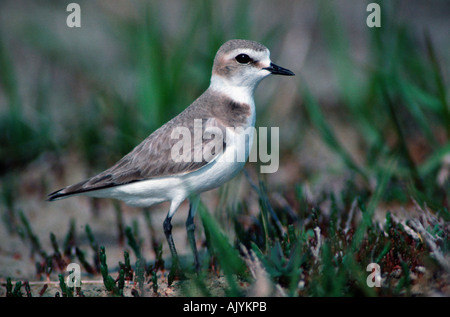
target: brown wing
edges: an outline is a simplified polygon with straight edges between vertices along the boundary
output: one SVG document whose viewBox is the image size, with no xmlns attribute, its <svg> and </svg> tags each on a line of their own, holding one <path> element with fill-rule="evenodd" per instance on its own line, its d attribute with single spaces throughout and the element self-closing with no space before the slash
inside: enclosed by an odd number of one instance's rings
<svg viewBox="0 0 450 317">
<path fill-rule="evenodd" d="M 109 169 L 89 179 L 57 191 L 49 195 L 49 200 L 54 200 L 69 195 L 116 186 L 153 178 L 179 175 L 198 170 L 209 163 L 225 149 L 225 132 L 227 126 L 234 127 L 244 125 L 250 113 L 250 107 L 245 104 L 240 104 L 208 90 L 180 114 L 157 130 Z M 191 144 L 187 148 L 186 153 L 190 152 L 192 160 L 184 161 L 175 161 L 172 157 L 172 148 L 180 141 L 177 135 L 172 136 L 172 132 L 179 127 L 187 128 L 191 135 Z M 217 134 L 213 138 L 208 131 L 215 135 L 217 130 L 222 131 L 222 151 L 207 151 L 210 155 L 206 158 L 198 152 L 217 140 Z M 195 120 L 201 120 L 202 130 L 201 147 L 195 146 L 193 137 Z M 197 161 L 193 160 L 197 157 L 202 158 Z"/>
<path fill-rule="evenodd" d="M 189 115 L 182 118 L 176 118 L 157 130 L 109 169 L 93 177 L 55 192 L 49 195 L 49 201 L 69 195 L 116 186 L 159 177 L 180 175 L 198 170 L 210 162 L 225 149 L 225 127 L 214 118 L 195 119 Z M 185 155 L 185 162 L 176 156 L 172 157 L 172 149 L 177 143 L 186 145 L 180 147 L 179 155 Z M 175 129 L 180 127 L 190 134 L 190 144 L 185 134 L 172 133 Z M 212 141 L 221 143 L 220 147 L 214 145 L 208 155 L 203 155 L 203 148 L 211 149 Z M 195 131 L 200 137 L 195 145 L 194 127 L 201 127 L 201 131 Z M 190 154 L 183 152 L 187 149 Z"/>
</svg>

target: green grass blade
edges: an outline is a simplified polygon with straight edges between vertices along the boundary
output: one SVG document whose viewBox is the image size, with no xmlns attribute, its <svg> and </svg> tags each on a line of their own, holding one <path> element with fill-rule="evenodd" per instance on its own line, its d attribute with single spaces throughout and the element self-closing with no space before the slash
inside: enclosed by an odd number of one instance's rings
<svg viewBox="0 0 450 317">
<path fill-rule="evenodd" d="M 322 139 L 331 149 L 335 151 L 346 165 L 349 168 L 361 175 L 368 184 L 368 176 L 363 170 L 353 159 L 347 151 L 341 144 L 335 135 L 333 130 L 326 120 L 323 114 L 317 101 L 312 95 L 307 87 L 305 83 L 302 85 L 306 88 L 303 89 L 304 103 L 307 113 L 311 122 L 321 135 Z"/>
<path fill-rule="evenodd" d="M 218 260 L 226 278 L 230 288 L 230 294 L 236 295 L 240 295 L 241 291 L 235 279 L 234 275 L 238 275 L 242 276 L 246 274 L 246 267 L 245 263 L 241 258 L 238 251 L 232 246 L 227 237 L 223 232 L 216 220 L 211 216 L 203 204 L 199 204 L 198 211 L 205 231 L 205 235 L 210 238 L 209 244 Z"/>
</svg>

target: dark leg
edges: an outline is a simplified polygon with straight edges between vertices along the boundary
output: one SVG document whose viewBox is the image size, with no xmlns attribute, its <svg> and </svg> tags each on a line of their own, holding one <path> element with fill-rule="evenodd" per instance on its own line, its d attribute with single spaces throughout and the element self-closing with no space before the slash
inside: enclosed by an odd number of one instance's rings
<svg viewBox="0 0 450 317">
<path fill-rule="evenodd" d="M 191 248 L 193 252 L 194 258 L 194 267 L 197 272 L 201 271 L 200 270 L 200 265 L 198 253 L 196 245 L 195 233 L 195 229 L 194 218 L 198 204 L 199 200 L 199 196 L 196 196 L 189 199 L 189 213 L 186 222 L 186 226 L 187 234 Z"/>
<path fill-rule="evenodd" d="M 172 228 L 171 221 L 172 217 L 168 215 L 165 219 L 163 223 L 163 227 L 164 231 L 171 253 L 173 262 L 178 262 L 178 258 L 177 253 L 173 239 L 172 234 Z"/>
<path fill-rule="evenodd" d="M 171 207 L 168 214 L 163 223 L 163 227 L 166 238 L 171 252 L 172 260 L 172 265 L 169 273 L 168 280 L 168 284 L 171 285 L 176 275 L 183 277 L 179 269 L 179 261 L 172 235 L 172 226 L 171 221 L 172 217 L 179 205 L 179 203 L 177 204 L 172 203 Z"/>
</svg>

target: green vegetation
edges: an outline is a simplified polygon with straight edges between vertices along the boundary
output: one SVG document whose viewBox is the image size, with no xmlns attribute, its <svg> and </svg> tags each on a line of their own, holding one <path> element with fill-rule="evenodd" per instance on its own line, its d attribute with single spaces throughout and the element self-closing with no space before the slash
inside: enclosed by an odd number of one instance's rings
<svg viewBox="0 0 450 317">
<path fill-rule="evenodd" d="M 301 101 L 295 101 L 302 117 L 296 146 L 303 146 L 305 131 L 314 131 L 325 146 L 343 165 L 332 173 L 345 175 L 345 184 L 336 192 L 331 186 L 311 195 L 309 186 L 317 176 L 330 171 L 305 171 L 294 186 L 275 188 L 264 179 L 254 180 L 247 173 L 245 180 L 252 190 L 250 198 L 227 206 L 228 186 L 221 191 L 220 203 L 214 212 L 201 203 L 196 221 L 198 241 L 204 242 L 200 250 L 202 271 L 197 274 L 192 266 L 192 256 L 179 257 L 186 280 L 178 280 L 174 285 L 182 295 L 227 296 L 257 295 L 310 296 L 407 296 L 448 292 L 450 277 L 450 208 L 450 120 L 448 67 L 429 32 L 421 33 L 396 17 L 396 5 L 382 1 L 383 28 L 366 29 L 369 46 L 367 60 L 363 65 L 351 55 L 350 38 L 330 0 L 318 3 L 320 34 L 327 46 L 328 63 L 334 73 L 337 86 L 337 104 L 329 105 L 313 94 L 307 79 L 300 74 L 295 77 Z M 110 13 L 108 24 L 109 34 L 121 43 L 120 61 L 133 77 L 129 94 L 123 94 L 114 79 L 98 74 L 88 58 L 69 53 L 53 29 L 26 26 L 19 43 L 44 60 L 43 70 L 27 90 L 31 96 L 21 96 L 19 65 L 15 63 L 12 41 L 0 29 L 0 95 L 7 106 L 0 108 L 0 210 L 2 224 L 10 234 L 19 236 L 30 251 L 30 256 L 36 264 L 36 280 L 48 279 L 59 282 L 62 296 L 82 296 L 85 284 L 79 289 L 68 288 L 64 281 L 65 266 L 73 261 L 80 263 L 89 278 L 101 277 L 108 296 L 158 296 L 167 277 L 171 260 L 153 231 L 160 229 L 160 223 L 153 223 L 148 210 L 144 211 L 146 225 L 151 235 L 149 239 L 140 231 L 137 221 L 126 223 L 119 204 L 115 205 L 117 224 L 113 229 L 123 250 L 123 262 L 106 265 L 107 248 L 88 224 L 84 224 L 85 231 L 77 234 L 78 227 L 72 219 L 60 249 L 57 235 L 50 233 L 50 252 L 44 246 L 19 202 L 28 197 L 19 195 L 20 182 L 15 177 L 32 164 L 39 169 L 39 161 L 49 158 L 53 165 L 35 186 L 47 194 L 55 186 L 51 182 L 68 172 L 59 159 L 74 153 L 89 174 L 109 166 L 154 130 L 178 113 L 207 87 L 213 58 L 218 46 L 230 38 L 251 38 L 257 34 L 249 17 L 250 2 L 245 1 L 233 11 L 231 27 L 216 8 L 217 1 L 206 1 L 186 8 L 184 28 L 174 33 L 166 34 L 154 12 L 161 10 L 161 2 L 153 1 L 142 5 L 138 18 L 132 19 Z M 57 79 L 46 67 L 65 71 L 81 87 L 71 87 L 61 113 L 49 107 Z M 47 285 L 34 295 L 27 281 L 15 281 L 12 275 L 3 282 L 7 297 L 48 295 Z M 331 122 L 342 120 L 358 139 L 360 157 L 355 157 Z M 256 38 L 270 47 L 276 47 L 285 29 L 279 25 Z M 371 262 L 381 266 L 381 287 L 368 287 L 367 278 L 371 272 L 366 269 Z M 260 118 L 269 118 L 270 102 L 265 102 Z M 221 280 L 220 291 L 211 288 L 211 280 Z M 145 260 L 147 248 L 153 251 L 152 261 Z M 295 158 L 296 148 L 282 149 Z M 405 211 L 406 217 L 397 217 L 396 210 Z M 250 199 L 256 200 L 257 212 L 250 205 Z"/>
</svg>

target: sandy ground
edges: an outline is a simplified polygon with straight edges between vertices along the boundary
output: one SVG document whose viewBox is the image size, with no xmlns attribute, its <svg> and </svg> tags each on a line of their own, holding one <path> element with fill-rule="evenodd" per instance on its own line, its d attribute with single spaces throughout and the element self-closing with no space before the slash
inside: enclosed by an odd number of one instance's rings
<svg viewBox="0 0 450 317">
<path fill-rule="evenodd" d="M 20 186 L 20 192 L 15 193 L 16 201 L 15 207 L 16 221 L 20 224 L 17 214 L 19 210 L 25 214 L 30 223 L 34 233 L 38 236 L 44 250 L 51 254 L 50 233 L 54 233 L 61 248 L 72 218 L 76 222 L 77 244 L 86 254 L 91 263 L 92 253 L 85 232 L 85 225 L 89 224 L 99 245 L 105 246 L 110 274 L 115 278 L 117 274 L 117 262 L 123 260 L 123 249 L 130 251 L 131 265 L 135 264 L 136 258 L 126 243 L 119 243 L 115 210 L 110 200 L 102 200 L 97 214 L 93 213 L 88 199 L 80 197 L 51 203 L 45 201 L 46 194 L 90 176 L 81 165 L 79 158 L 69 153 L 64 157 L 57 159 L 44 154 L 22 170 L 14 174 L 13 181 Z M 319 41 L 314 41 L 314 20 L 311 16 L 310 4 L 298 2 L 290 14 L 292 32 L 287 35 L 284 48 L 274 49 L 276 57 L 287 67 L 297 60 L 299 54 L 303 56 L 297 66 L 310 83 L 313 93 L 330 104 L 334 104 L 334 85 L 330 71 L 322 65 L 327 56 Z M 53 296 L 59 291 L 58 272 L 52 272 L 49 283 L 44 276 L 39 279 L 36 274 L 36 261 L 41 260 L 38 254 L 31 255 L 30 242 L 10 233 L 4 218 L 0 223 L 0 297 L 5 295 L 5 279 L 10 276 L 13 281 L 30 281 L 33 296 L 37 296 L 44 282 L 49 286 L 43 296 Z M 336 158 L 323 144 L 313 132 L 307 132 L 311 134 L 304 137 L 302 150 L 295 148 L 292 157 L 280 163 L 280 170 L 269 177 L 268 183 L 275 187 L 281 184 L 285 187 L 301 182 L 301 171 L 325 171 L 316 182 L 318 187 L 328 186 L 327 189 L 338 192 L 345 175 L 334 175 L 329 172 L 329 167 L 336 163 Z M 439 47 L 448 44 L 447 28 L 448 17 L 438 8 L 429 8 L 425 2 L 409 2 L 401 14 L 408 18 L 413 18 L 419 31 L 426 24 L 433 31 L 434 38 Z M 283 93 L 286 97 L 274 105 L 280 110 L 272 115 L 270 123 L 274 126 L 293 126 L 291 130 L 283 129 L 281 136 L 291 142 L 296 142 L 298 130 L 296 117 L 289 118 L 290 110 L 282 105 L 297 105 L 290 100 L 296 97 L 287 93 L 294 84 L 286 82 Z M 13 31 L 22 25 L 16 21 L 27 21 L 33 14 L 44 24 L 57 21 L 45 10 L 27 10 L 28 16 L 23 16 L 23 11 L 16 8 L 18 1 L 9 1 L 0 15 L 4 28 Z M 150 234 L 143 215 L 140 210 L 123 206 L 124 225 L 131 226 L 135 220 L 138 224 L 140 235 L 144 239 L 143 252 L 148 263 L 154 261 L 155 257 L 150 245 Z M 188 208 L 185 203 L 179 210 L 173 220 L 175 244 L 180 255 L 190 257 L 190 252 L 184 226 Z M 170 254 L 162 229 L 162 223 L 167 211 L 167 203 L 153 208 L 151 214 L 156 236 L 163 244 L 163 257 L 169 263 Z M 333 126 L 355 159 L 360 157 L 355 131 L 343 121 L 339 127 Z M 86 296 L 108 296 L 103 286 L 100 275 L 82 274 L 84 282 L 82 289 Z M 364 4 L 353 4 L 340 8 L 343 19 L 350 27 L 358 24 L 366 13 Z M 159 293 L 154 294 L 150 284 L 146 284 L 145 296 L 177 296 L 181 294 L 180 282 L 169 288 L 165 282 L 166 277 L 159 275 Z M 123 77 L 102 54 L 95 54 L 91 57 L 100 65 L 107 65 L 104 70 L 114 82 L 123 83 Z M 235 201 L 252 194 L 242 176 L 229 185 Z M 359 61 L 366 53 L 360 33 L 351 38 L 353 52 Z M 18 64 L 18 72 L 27 74 L 22 85 L 28 87 L 35 76 L 29 76 L 29 69 L 42 70 L 21 60 Z M 218 205 L 219 195 L 217 190 L 203 195 L 203 200 L 210 210 L 214 211 Z M 276 10 L 269 10 L 260 4 L 256 9 L 262 20 L 272 16 Z M 199 219 L 196 219 L 198 227 L 197 236 L 198 248 L 202 250 L 204 239 Z M 215 287 L 219 293 L 224 281 L 219 277 L 210 279 L 211 287 Z M 55 170 L 56 161 L 67 167 L 60 176 Z M 260 90 L 257 97 L 262 98 L 273 94 L 273 88 L 266 91 Z M 130 295 L 133 285 L 126 285 L 125 295 Z M 249 207 L 257 212 L 257 200 L 249 199 L 256 207 Z M 1 217 L 8 213 L 0 205 Z M 309 49 L 314 56 L 306 59 Z M 60 108 L 60 99 L 56 98 L 56 106 Z M 71 39 L 68 44 L 77 43 L 76 39 Z M 85 21 L 95 20 L 96 15 L 89 20 L 89 14 Z M 312 193 L 321 191 L 311 188 Z M 288 5 L 284 10 L 292 10 Z M 58 16 L 66 14 L 64 10 Z M 94 45 L 91 40 L 88 45 Z"/>
</svg>

